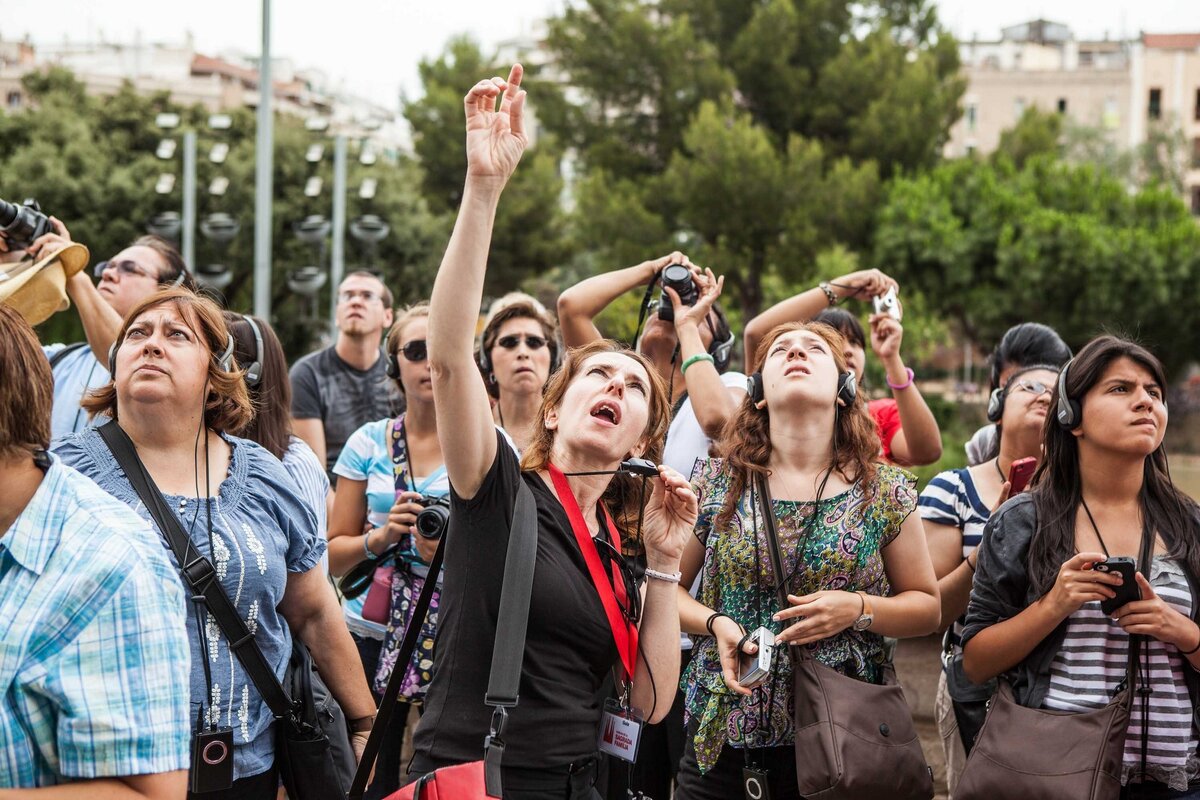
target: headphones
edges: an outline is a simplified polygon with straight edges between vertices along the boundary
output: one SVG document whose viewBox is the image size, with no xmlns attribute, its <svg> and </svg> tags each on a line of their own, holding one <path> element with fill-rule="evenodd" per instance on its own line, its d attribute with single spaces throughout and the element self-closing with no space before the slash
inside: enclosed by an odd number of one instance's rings
<svg viewBox="0 0 1200 800">
<path fill-rule="evenodd" d="M 715 339 L 710 345 L 708 351 L 714 358 L 714 365 L 719 373 L 724 373 L 728 368 L 731 358 L 736 337 L 730 329 L 728 337 L 724 341 L 718 342 Z"/>
<path fill-rule="evenodd" d="M 1060 372 L 1056 390 L 1057 400 L 1056 418 L 1059 425 L 1066 430 L 1073 430 L 1079 427 L 1082 421 L 1081 404 L 1067 395 L 1067 381 L 1068 369 L 1075 359 L 1073 358 L 1063 366 Z"/>
<path fill-rule="evenodd" d="M 253 360 L 245 369 L 244 379 L 248 387 L 255 387 L 260 383 L 262 376 L 263 341 L 261 330 L 252 316 L 243 314 L 242 317 L 250 326 L 254 336 L 255 348 Z"/>
<path fill-rule="evenodd" d="M 847 407 L 851 406 L 857 397 L 857 380 L 853 371 L 839 373 L 836 399 Z M 755 372 L 747 378 L 747 393 L 753 405 L 757 405 L 766 400 L 763 386 L 763 380 L 761 372 Z"/>
<path fill-rule="evenodd" d="M 224 350 L 216 359 L 217 366 L 223 372 L 231 372 L 234 356 L 234 341 L 233 336 L 227 333 L 227 341 Z M 116 354 L 119 341 L 114 341 L 109 350 L 109 370 L 110 376 L 115 382 Z M 256 342 L 261 350 L 261 335 L 252 321 L 256 335 Z M 256 367 L 259 362 L 255 362 Z"/>
<path fill-rule="evenodd" d="M 386 373 L 390 379 L 398 381 L 400 378 L 400 369 L 398 363 L 398 352 L 387 352 Z"/>
</svg>

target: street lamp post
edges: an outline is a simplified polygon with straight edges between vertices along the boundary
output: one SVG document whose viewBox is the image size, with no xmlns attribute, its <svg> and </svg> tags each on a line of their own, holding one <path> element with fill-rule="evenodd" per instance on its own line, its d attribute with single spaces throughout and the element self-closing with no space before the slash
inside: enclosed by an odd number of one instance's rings
<svg viewBox="0 0 1200 800">
<path fill-rule="evenodd" d="M 270 0 L 262 0 L 262 39 L 259 68 L 259 100 L 257 114 L 255 202 L 254 293 L 254 314 L 260 318 L 271 321 L 271 258 L 273 171 L 273 122 L 272 109 L 273 91 L 271 74 L 270 23 Z"/>
</svg>

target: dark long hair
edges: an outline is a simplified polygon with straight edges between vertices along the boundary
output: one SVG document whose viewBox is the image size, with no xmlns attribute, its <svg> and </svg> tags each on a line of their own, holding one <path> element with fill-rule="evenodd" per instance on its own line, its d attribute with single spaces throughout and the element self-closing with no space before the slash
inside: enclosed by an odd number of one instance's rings
<svg viewBox="0 0 1200 800">
<path fill-rule="evenodd" d="M 1034 479 L 1036 487 L 1032 492 L 1039 525 L 1032 539 L 1028 557 L 1028 573 L 1032 584 L 1042 596 L 1052 588 L 1061 565 L 1075 554 L 1075 522 L 1082 495 L 1078 441 L 1072 432 L 1060 426 L 1054 413 L 1048 415 L 1044 437 L 1045 455 Z M 1162 537 L 1169 551 L 1169 557 L 1182 563 L 1190 575 L 1200 578 L 1200 523 L 1195 502 L 1175 487 L 1170 477 L 1165 446 L 1161 445 L 1144 459 L 1144 477 L 1139 499 L 1148 529 Z M 1135 342 L 1105 334 L 1090 341 L 1067 367 L 1066 392 L 1069 398 L 1079 401 L 1097 384 L 1111 363 L 1122 357 L 1128 358 L 1149 371 L 1164 392 L 1167 384 L 1165 371 L 1160 361 L 1146 349 Z M 1086 416 L 1087 404 L 1081 404 L 1082 412 Z"/>
<path fill-rule="evenodd" d="M 262 353 L 257 353 L 257 344 L 250 324 L 241 314 L 225 311 L 224 316 L 234 340 L 237 364 L 248 366 L 257 359 L 261 366 L 261 377 L 257 385 L 248 389 L 255 412 L 253 419 L 242 429 L 233 433 L 260 444 L 280 460 L 288 449 L 292 433 L 291 414 L 291 390 L 285 354 L 277 337 L 270 325 L 258 318 L 254 318 L 262 337 Z"/>
</svg>

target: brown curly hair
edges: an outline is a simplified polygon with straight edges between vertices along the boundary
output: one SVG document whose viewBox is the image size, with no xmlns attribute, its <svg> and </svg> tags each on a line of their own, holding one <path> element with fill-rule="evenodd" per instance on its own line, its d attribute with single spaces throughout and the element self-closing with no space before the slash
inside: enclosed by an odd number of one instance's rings
<svg viewBox="0 0 1200 800">
<path fill-rule="evenodd" d="M 527 471 L 541 470 L 548 466 L 557 432 L 545 426 L 548 413 L 559 406 L 567 389 L 578 374 L 583 363 L 591 356 L 604 353 L 616 353 L 632 359 L 644 368 L 649 378 L 649 414 L 644 436 L 648 446 L 641 456 L 658 464 L 661 458 L 671 415 L 665 382 L 645 356 L 613 340 L 602 339 L 568 350 L 563 366 L 550 377 L 533 428 L 533 438 L 522 455 L 521 469 Z M 615 474 L 600 499 L 613 515 L 627 550 L 637 549 L 637 520 L 641 511 L 641 478 Z"/>
<path fill-rule="evenodd" d="M 209 430 L 232 434 L 245 428 L 253 418 L 254 411 L 243 376 L 234 359 L 231 369 L 225 372 L 218 367 L 216 356 L 224 350 L 231 336 L 221 310 L 213 301 L 188 289 L 181 287 L 163 289 L 139 303 L 126 316 L 113 346 L 115 354 L 125 340 L 130 326 L 146 311 L 167 304 L 177 311 L 191 330 L 207 347 L 209 352 L 208 381 L 208 394 L 205 404 L 204 421 Z M 103 413 L 118 420 L 118 399 L 114 380 L 110 378 L 109 383 L 85 396 L 81 404 L 91 418 Z"/>
<path fill-rule="evenodd" d="M 717 446 L 717 454 L 725 459 L 725 467 L 732 477 L 730 489 L 714 522 L 718 530 L 725 529 L 730 523 L 738 500 L 743 495 L 753 475 L 769 476 L 771 471 L 768 466 L 771 454 L 769 408 L 757 409 L 748 394 L 725 426 Z M 848 481 L 869 485 L 874 477 L 881 447 L 877 427 L 869 413 L 864 395 L 860 392 L 849 407 L 839 409 L 835 417 L 833 467 Z M 826 324 L 793 322 L 779 325 L 770 331 L 759 343 L 753 363 L 756 372 L 761 370 L 771 346 L 780 336 L 795 331 L 807 331 L 824 339 L 830 347 L 839 374 L 849 370 L 844 357 L 844 336 Z"/>
</svg>

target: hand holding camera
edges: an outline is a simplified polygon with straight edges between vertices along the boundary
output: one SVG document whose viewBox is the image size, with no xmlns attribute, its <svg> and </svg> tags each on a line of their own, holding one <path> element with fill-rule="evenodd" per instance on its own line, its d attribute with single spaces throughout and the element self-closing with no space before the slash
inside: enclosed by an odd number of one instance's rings
<svg viewBox="0 0 1200 800">
<path fill-rule="evenodd" d="M 388 520 L 383 529 L 384 544 L 387 548 L 399 543 L 403 536 L 415 533 L 414 527 L 418 516 L 424 507 L 422 502 L 423 496 L 419 493 L 411 491 L 402 491 L 397 493 L 395 502 L 388 515 Z"/>
<path fill-rule="evenodd" d="M 749 696 L 752 692 L 752 687 L 743 685 L 739 682 L 742 676 L 744 662 L 757 657 L 759 650 L 757 643 L 745 637 L 745 632 L 734 620 L 726 616 L 719 616 L 714 619 L 712 625 L 722 668 L 722 677 L 728 689 L 738 695 Z"/>
<path fill-rule="evenodd" d="M 660 303 L 659 318 L 666 320 L 673 320 L 677 331 L 686 326 L 700 326 L 707 318 L 715 301 L 719 298 L 723 289 L 724 276 L 716 277 L 710 268 L 693 267 L 687 271 L 686 282 L 681 275 L 675 275 L 679 280 L 668 281 L 667 271 L 684 269 L 683 264 L 675 264 L 667 267 L 663 272 L 662 285 L 663 297 Z M 670 317 L 664 317 L 662 305 L 670 304 Z"/>
</svg>

